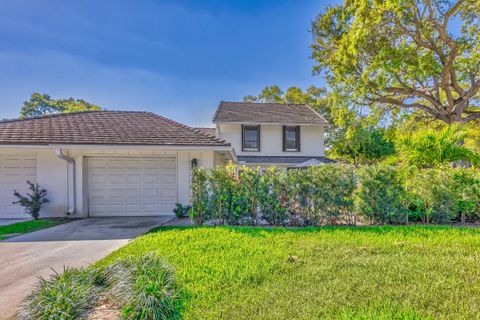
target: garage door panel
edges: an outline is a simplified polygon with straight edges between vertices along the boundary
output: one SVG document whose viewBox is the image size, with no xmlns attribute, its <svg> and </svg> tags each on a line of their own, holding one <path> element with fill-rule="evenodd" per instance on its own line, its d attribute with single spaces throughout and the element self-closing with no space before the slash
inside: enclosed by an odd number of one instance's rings
<svg viewBox="0 0 480 320">
<path fill-rule="evenodd" d="M 176 172 L 176 157 L 138 158 L 101 157 L 103 158 L 88 158 L 89 207 L 90 216 L 115 216 L 154 215 L 171 214 L 177 199 Z"/>
<path fill-rule="evenodd" d="M 23 207 L 17 204 L 13 204 L 11 203 L 17 200 L 13 195 L 14 189 L 23 194 L 29 191 L 26 181 L 36 183 L 37 179 L 36 174 L 37 168 L 36 157 L 31 155 L 0 155 L 0 218 L 24 218 L 28 217 L 25 212 Z"/>
</svg>

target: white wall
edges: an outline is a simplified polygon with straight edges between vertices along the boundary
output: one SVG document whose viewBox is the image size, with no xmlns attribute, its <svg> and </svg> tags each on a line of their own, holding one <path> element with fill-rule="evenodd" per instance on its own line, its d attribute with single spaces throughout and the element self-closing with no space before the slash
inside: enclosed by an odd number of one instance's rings
<svg viewBox="0 0 480 320">
<path fill-rule="evenodd" d="M 242 151 L 242 133 L 241 124 L 217 124 L 217 132 L 220 138 L 232 143 L 237 155 L 264 156 L 324 156 L 324 126 L 318 125 L 302 125 L 300 129 L 300 152 L 283 151 L 283 125 L 266 124 L 260 125 L 260 152 L 250 151 Z"/>
<path fill-rule="evenodd" d="M 199 167 L 213 168 L 220 159 L 213 150 L 185 150 L 185 151 L 145 149 L 106 149 L 97 148 L 85 150 L 73 150 L 64 149 L 63 153 L 76 160 L 76 213 L 72 217 L 82 218 L 88 216 L 88 197 L 87 164 L 86 157 L 105 156 L 137 156 L 141 157 L 156 156 L 175 156 L 177 159 L 177 201 L 183 204 L 188 204 L 190 200 L 191 160 L 196 158 Z M 46 189 L 48 193 L 47 198 L 51 201 L 41 210 L 41 216 L 46 217 L 64 217 L 65 213 L 68 209 L 67 198 L 67 165 L 66 161 L 58 159 L 54 149 L 32 149 L 6 148 L 0 150 L 0 154 L 23 154 L 34 155 L 37 159 L 37 181 L 41 187 Z"/>
</svg>

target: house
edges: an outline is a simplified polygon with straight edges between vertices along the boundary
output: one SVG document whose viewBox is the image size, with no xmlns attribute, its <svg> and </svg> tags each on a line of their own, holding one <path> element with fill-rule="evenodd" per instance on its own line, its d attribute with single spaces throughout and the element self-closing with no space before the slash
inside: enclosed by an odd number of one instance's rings
<svg viewBox="0 0 480 320">
<path fill-rule="evenodd" d="M 212 120 L 215 125 L 215 135 L 221 139 L 231 143 L 237 155 L 239 163 L 252 167 L 267 167 L 274 165 L 281 167 L 294 167 L 314 159 L 316 163 L 332 162 L 324 156 L 324 132 L 328 122 L 308 105 L 302 104 L 285 104 L 241 102 L 221 102 Z"/>
<path fill-rule="evenodd" d="M 27 180 L 36 183 L 47 190 L 49 202 L 42 210 L 41 216 L 62 217 L 68 212 L 74 217 L 141 216 L 156 215 L 171 215 L 176 203 L 188 204 L 190 196 L 191 169 L 197 166 L 208 168 L 226 165 L 229 161 L 250 166 L 269 166 L 294 167 L 306 162 L 324 163 L 331 161 L 324 157 L 323 143 L 326 121 L 308 105 L 291 105 L 221 102 L 213 118 L 216 128 L 193 128 L 149 112 L 107 111 L 92 111 L 58 114 L 32 118 L 0 121 L 0 218 L 25 218 L 26 214 L 14 201 L 13 191 L 27 192 Z"/>
<path fill-rule="evenodd" d="M 37 182 L 48 191 L 49 202 L 41 212 L 41 216 L 64 216 L 68 211 L 74 217 L 85 217 L 171 215 L 175 203 L 189 203 L 191 167 L 200 166 L 210 168 L 237 160 L 232 146 L 223 140 L 149 112 L 92 111 L 66 114 L 59 114 L 35 118 L 0 121 L 0 218 L 26 218 L 22 208 L 14 204 L 13 189 L 24 193 L 28 191 L 26 181 Z"/>
</svg>

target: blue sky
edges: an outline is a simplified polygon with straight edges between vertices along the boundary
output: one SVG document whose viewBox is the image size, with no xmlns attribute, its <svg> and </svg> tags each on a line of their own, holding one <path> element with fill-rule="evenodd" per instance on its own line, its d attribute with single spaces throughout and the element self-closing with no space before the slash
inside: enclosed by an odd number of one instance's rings
<svg viewBox="0 0 480 320">
<path fill-rule="evenodd" d="M 23 101 L 27 100 L 32 92 L 48 93 L 55 98 L 81 98 L 109 109 L 118 110 L 145 110 L 152 111 L 190 125 L 201 126 L 210 125 L 211 118 L 219 102 L 241 100 L 245 95 L 256 94 L 266 85 L 277 84 L 284 88 L 293 85 L 304 87 L 324 84 L 321 78 L 311 76 L 313 61 L 309 60 L 311 39 L 310 22 L 325 6 L 326 2 L 317 0 L 211 1 L 159 1 L 79 0 L 75 1 L 55 0 L 1 0 L 0 5 L 0 89 L 1 95 L 0 118 L 16 117 Z"/>
</svg>

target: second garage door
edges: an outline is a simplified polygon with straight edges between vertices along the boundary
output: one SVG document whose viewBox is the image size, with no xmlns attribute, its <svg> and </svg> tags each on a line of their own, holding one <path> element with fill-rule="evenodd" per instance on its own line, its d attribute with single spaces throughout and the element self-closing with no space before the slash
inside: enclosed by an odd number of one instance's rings
<svg viewBox="0 0 480 320">
<path fill-rule="evenodd" d="M 89 215 L 93 217 L 108 216 L 138 216 L 171 215 L 177 199 L 176 157 L 139 158 L 135 157 L 89 157 L 88 161 L 88 181 Z"/>
<path fill-rule="evenodd" d="M 36 184 L 36 156 L 18 155 L 0 155 L 0 218 L 29 218 L 28 214 L 24 213 L 24 208 L 17 204 L 13 204 L 14 201 L 18 200 L 13 194 L 14 190 L 16 190 L 23 194 L 29 192 L 26 180 Z"/>
</svg>

